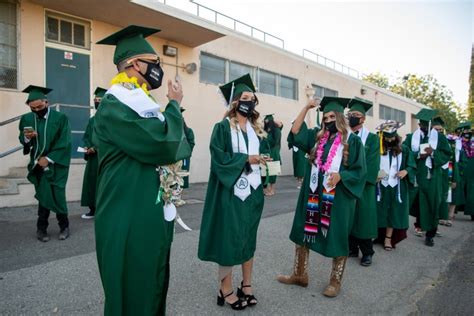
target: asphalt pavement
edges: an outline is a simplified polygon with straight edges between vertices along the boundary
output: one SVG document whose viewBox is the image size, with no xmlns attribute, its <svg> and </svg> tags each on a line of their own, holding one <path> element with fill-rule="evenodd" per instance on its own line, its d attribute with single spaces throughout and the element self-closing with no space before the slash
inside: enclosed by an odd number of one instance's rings
<svg viewBox="0 0 474 316">
<path fill-rule="evenodd" d="M 460 212 L 452 228 L 439 227 L 443 236 L 435 238 L 435 247 L 424 246 L 423 238 L 413 236 L 413 230 L 409 229 L 409 235 L 393 252 L 386 252 L 379 245 L 375 246 L 374 264 L 370 267 L 361 267 L 357 258 L 349 258 L 344 277 L 341 295 L 333 300 L 320 295 L 329 280 L 331 260 L 312 252 L 309 261 L 310 285 L 306 288 L 283 285 L 274 280 L 277 274 L 291 272 L 294 255 L 294 246 L 288 239 L 298 192 L 296 181 L 291 177 L 279 177 L 277 185 L 277 194 L 266 199 L 262 220 L 260 224 L 254 269 L 253 288 L 259 304 L 238 314 L 273 315 L 365 315 L 369 314 L 398 315 L 471 315 L 474 308 L 474 222 Z M 51 216 L 49 232 L 52 239 L 47 243 L 41 243 L 35 239 L 36 206 L 0 209 L 0 315 L 101 315 L 103 307 L 103 294 L 96 262 L 93 220 L 82 220 L 79 215 L 87 211 L 76 203 L 69 203 L 71 235 L 67 241 L 58 241 L 57 236 L 59 230 L 55 217 Z M 171 255 L 171 277 L 167 308 L 170 315 L 220 315 L 235 313 L 228 306 L 220 307 L 215 304 L 218 286 L 216 264 L 200 261 L 197 257 L 197 246 L 206 184 L 193 184 L 183 197 L 189 203 L 179 209 L 180 216 L 194 230 L 188 233 L 177 227 Z M 241 274 L 238 267 L 234 267 L 234 285 L 240 284 Z"/>
</svg>

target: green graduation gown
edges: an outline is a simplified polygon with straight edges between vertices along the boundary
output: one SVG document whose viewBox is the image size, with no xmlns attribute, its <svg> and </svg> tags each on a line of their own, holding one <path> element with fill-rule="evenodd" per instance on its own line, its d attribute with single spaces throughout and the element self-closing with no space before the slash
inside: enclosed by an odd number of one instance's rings
<svg viewBox="0 0 474 316">
<path fill-rule="evenodd" d="M 307 161 L 305 152 L 296 147 L 292 142 L 292 136 L 291 130 L 287 138 L 288 146 L 291 151 L 292 149 L 293 176 L 299 178 L 303 178 L 305 174 L 305 169 L 308 164 L 308 161 Z M 294 148 L 296 148 L 296 152 L 295 150 Z"/>
<path fill-rule="evenodd" d="M 19 127 L 20 132 L 19 139 L 24 146 L 23 153 L 30 156 L 30 161 L 27 167 L 28 171 L 27 179 L 35 186 L 35 197 L 39 202 L 40 205 L 54 212 L 64 214 L 68 213 L 65 190 L 68 177 L 71 155 L 71 133 L 68 119 L 65 115 L 50 108 L 47 117 L 40 119 L 35 113 L 28 113 L 23 115 L 20 120 Z M 35 160 L 42 156 L 46 156 L 54 162 L 48 165 L 49 169 L 44 171 L 38 166 L 34 169 Z M 24 127 L 33 127 L 36 131 L 38 136 L 29 142 L 25 142 L 23 131 Z"/>
<path fill-rule="evenodd" d="M 453 201 L 454 194 L 452 189 L 451 199 L 451 203 L 448 203 L 447 200 L 449 192 L 449 188 L 450 188 L 453 182 L 457 184 L 459 180 L 458 170 L 457 165 L 455 158 L 454 150 L 450 144 L 451 150 L 451 154 L 449 162 L 452 164 L 452 173 L 450 177 L 449 172 L 449 168 L 445 169 L 442 169 L 442 191 L 443 197 L 442 201 L 440 205 L 439 218 L 442 220 L 449 220 L 449 204 L 453 204 L 456 205 L 455 198 Z"/>
<path fill-rule="evenodd" d="M 421 229 L 424 231 L 431 231 L 436 229 L 438 225 L 440 207 L 443 199 L 442 176 L 442 170 L 441 166 L 447 163 L 451 155 L 451 149 L 446 137 L 442 134 L 438 134 L 438 140 L 437 149 L 433 151 L 431 175 L 428 180 L 428 169 L 425 164 L 425 159 L 418 158 L 418 152 L 412 153 L 415 154 L 417 167 L 416 182 L 418 186 L 418 191 L 411 206 L 410 215 L 415 216 L 419 216 Z M 412 134 L 408 134 L 404 144 L 411 147 Z M 421 140 L 420 144 L 428 142 L 428 137 L 426 136 Z"/>
<path fill-rule="evenodd" d="M 281 149 L 281 135 L 282 135 L 281 131 L 283 127 L 283 126 L 279 127 L 275 127 L 274 129 L 274 133 L 272 134 L 269 133 L 267 139 L 268 137 L 268 142 L 270 146 L 270 155 L 273 161 L 280 161 L 280 165 L 281 163 L 281 157 L 280 153 Z M 272 184 L 276 183 L 277 176 L 270 176 L 269 179 L 269 183 Z"/>
<path fill-rule="evenodd" d="M 356 204 L 354 220 L 351 235 L 360 239 L 369 239 L 376 238 L 378 234 L 376 198 L 376 186 L 377 178 L 380 167 L 380 148 L 379 137 L 373 133 L 369 133 L 366 140 L 365 147 L 365 157 L 367 174 L 366 175 L 364 190 L 362 196 L 357 200 Z"/>
<path fill-rule="evenodd" d="M 187 141 L 190 146 L 191 152 L 191 154 L 195 145 L 195 138 L 194 133 L 192 129 L 186 126 L 185 125 L 184 130 L 185 136 Z M 190 161 L 191 157 L 188 158 L 183 160 L 182 170 L 187 171 L 191 170 L 190 169 Z M 189 188 L 189 176 L 187 176 L 183 178 L 184 181 L 183 188 Z"/>
<path fill-rule="evenodd" d="M 464 150 L 462 150 L 461 155 L 463 160 L 466 161 L 465 170 L 464 168 L 463 176 L 465 183 L 465 197 L 466 197 L 464 209 L 464 214 L 467 215 L 474 216 L 474 157 L 469 158 Z M 472 138 L 470 142 L 474 141 Z"/>
<path fill-rule="evenodd" d="M 232 148 L 231 131 L 229 120 L 225 119 L 214 126 L 210 142 L 211 164 L 210 173 L 204 207 L 199 238 L 198 257 L 204 261 L 211 261 L 223 266 L 239 265 L 253 258 L 256 247 L 257 232 L 264 204 L 264 198 L 262 184 L 255 189 L 251 188 L 251 194 L 243 201 L 234 195 L 234 185 L 239 178 L 244 169 L 248 159 L 248 154 L 234 153 Z M 265 141 L 260 141 L 260 154 L 270 154 L 270 149 Z M 244 137 L 247 143 L 246 133 Z"/>
<path fill-rule="evenodd" d="M 400 179 L 400 192 L 401 204 L 397 198 L 398 190 L 397 186 L 391 187 L 390 185 L 384 186 L 380 182 L 377 184 L 380 197 L 377 203 L 377 212 L 378 228 L 384 228 L 389 227 L 397 229 L 408 229 L 409 225 L 409 184 L 414 184 L 416 173 L 416 163 L 410 150 L 404 145 L 402 145 L 402 157 L 399 170 L 405 170 L 409 173 L 402 179 Z M 392 156 L 392 160 L 397 158 Z"/>
<path fill-rule="evenodd" d="M 86 128 L 83 138 L 83 146 L 89 148 L 95 148 L 95 154 L 85 154 L 83 158 L 87 161 L 84 173 L 82 190 L 81 201 L 81 206 L 96 207 L 96 196 L 97 182 L 98 162 L 98 158 L 97 154 L 98 150 L 97 145 L 93 143 L 92 135 L 94 127 L 95 121 L 95 117 L 91 117 Z"/>
<path fill-rule="evenodd" d="M 99 165 L 97 195 L 97 209 L 95 219 L 96 249 L 99 269 L 105 295 L 105 315 L 153 315 L 165 313 L 169 276 L 169 255 L 174 229 L 174 223 L 165 221 L 162 200 L 156 204 L 160 183 L 156 167 L 171 164 L 188 157 L 191 153 L 183 132 L 183 121 L 178 102 L 171 100 L 164 111 L 165 123 L 156 118 L 143 118 L 111 94 L 106 93 L 96 114 L 93 140 L 99 149 Z"/>
<path fill-rule="evenodd" d="M 289 239 L 299 245 L 303 245 L 327 257 L 347 256 L 349 251 L 348 238 L 352 228 L 356 202 L 356 199 L 361 197 L 364 188 L 366 171 L 365 157 L 363 144 L 358 136 L 351 134 L 348 139 L 349 151 L 350 151 L 346 167 L 342 162 L 339 172 L 341 178 L 340 182 L 336 185 L 336 191 L 331 212 L 331 220 L 329 229 L 326 238 L 319 232 L 314 243 L 304 243 L 304 229 L 306 217 L 306 211 L 309 195 L 309 189 L 311 173 L 311 167 L 306 168 L 305 175 L 298 199 L 294 219 Z M 308 129 L 304 123 L 298 134 L 293 136 L 292 142 L 302 150 L 309 154 L 311 150 L 315 147 L 315 140 L 317 129 Z M 324 162 L 329 152 L 332 141 L 328 141 L 325 147 L 323 158 Z M 321 197 L 322 187 L 323 175 L 319 172 L 318 183 L 318 190 Z"/>
<path fill-rule="evenodd" d="M 456 184 L 456 188 L 452 190 L 453 198 L 453 203 L 457 206 L 461 206 L 465 205 L 466 201 L 466 180 L 465 173 L 467 166 L 468 160 L 467 156 L 464 151 L 464 149 L 460 149 L 459 160 L 456 164 L 457 173 L 458 177 Z"/>
</svg>

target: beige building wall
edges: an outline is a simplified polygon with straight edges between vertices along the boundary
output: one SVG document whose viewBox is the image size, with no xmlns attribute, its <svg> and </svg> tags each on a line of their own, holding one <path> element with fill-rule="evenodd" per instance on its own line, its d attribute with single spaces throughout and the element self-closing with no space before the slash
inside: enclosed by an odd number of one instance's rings
<svg viewBox="0 0 474 316">
<path fill-rule="evenodd" d="M 186 109 L 184 116 L 188 125 L 193 128 L 196 138 L 196 144 L 191 163 L 191 182 L 203 182 L 208 180 L 210 162 L 209 141 L 213 125 L 222 119 L 225 110 L 217 85 L 203 83 L 199 82 L 199 56 L 202 51 L 224 58 L 284 75 L 298 80 L 298 101 L 270 95 L 258 94 L 260 103 L 257 109 L 262 115 L 272 113 L 284 123 L 281 149 L 284 175 L 292 174 L 291 153 L 286 144 L 286 137 L 289 131 L 290 123 L 297 115 L 307 101 L 305 89 L 312 84 L 338 91 L 340 97 L 362 97 L 374 102 L 373 116 L 368 117 L 367 126 L 371 131 L 379 122 L 379 103 L 405 111 L 407 125 L 401 129 L 402 135 L 413 130 L 411 115 L 419 110 L 422 105 L 320 65 L 294 54 L 235 33 L 194 48 L 160 38 L 158 32 L 157 36 L 150 37 L 151 44 L 161 56 L 166 80 L 175 78 L 177 72 L 180 77 L 184 91 L 183 105 Z M 0 90 L 0 121 L 30 111 L 24 104 L 27 95 L 20 92 L 28 84 L 45 85 L 45 44 L 44 36 L 45 14 L 46 8 L 23 0 L 20 6 L 19 41 L 19 91 L 6 90 Z M 110 80 L 116 73 L 115 67 L 112 62 L 114 47 L 94 44 L 94 43 L 120 28 L 94 19 L 91 23 L 91 94 L 96 86 L 108 87 Z M 68 184 L 68 200 L 79 200 L 84 162 L 78 159 L 73 161 Z M 18 145 L 17 139 L 18 135 L 17 124 L 1 127 L 0 139 L 2 151 Z M 188 74 L 181 68 L 176 69 L 176 59 L 162 55 L 162 46 L 168 44 L 178 48 L 178 67 L 195 61 L 198 66 L 198 70 L 192 74 Z M 27 159 L 18 152 L 0 160 L 0 175 L 6 175 L 11 167 L 27 165 Z M 153 93 L 160 103 L 166 104 L 166 81 L 163 87 Z M 314 111 L 308 118 L 308 124 L 314 125 L 316 115 Z M 361 95 L 362 86 L 366 91 L 365 95 Z"/>
</svg>

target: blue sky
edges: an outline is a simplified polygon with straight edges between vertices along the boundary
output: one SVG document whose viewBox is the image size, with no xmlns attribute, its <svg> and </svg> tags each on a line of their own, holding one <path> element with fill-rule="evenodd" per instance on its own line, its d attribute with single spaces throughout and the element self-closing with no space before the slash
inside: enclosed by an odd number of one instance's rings
<svg viewBox="0 0 474 316">
<path fill-rule="evenodd" d="M 299 54 L 305 48 L 332 59 L 365 73 L 379 71 L 395 78 L 407 73 L 432 74 L 443 84 L 453 91 L 455 100 L 463 105 L 467 104 L 469 71 L 472 45 L 474 41 L 474 5 L 471 1 L 363 1 L 275 0 L 271 1 L 255 0 L 195 0 L 200 3 L 284 39 L 286 48 Z"/>
</svg>

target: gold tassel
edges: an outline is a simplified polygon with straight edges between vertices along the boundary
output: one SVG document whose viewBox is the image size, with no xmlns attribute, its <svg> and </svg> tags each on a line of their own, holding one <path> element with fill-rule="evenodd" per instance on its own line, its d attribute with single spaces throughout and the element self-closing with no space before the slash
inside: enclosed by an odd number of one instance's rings
<svg viewBox="0 0 474 316">
<path fill-rule="evenodd" d="M 379 135 L 380 149 L 380 155 L 383 155 L 384 154 L 383 145 L 383 132 L 381 131 L 379 131 Z"/>
</svg>

